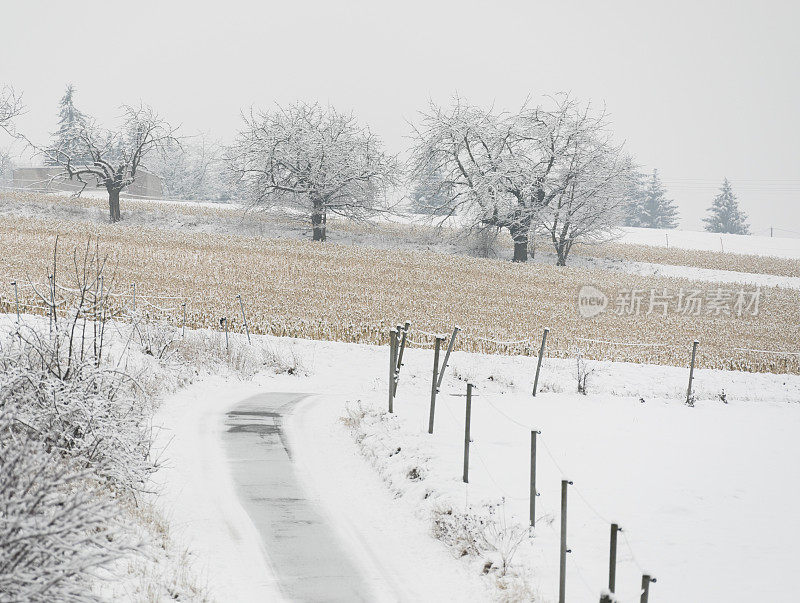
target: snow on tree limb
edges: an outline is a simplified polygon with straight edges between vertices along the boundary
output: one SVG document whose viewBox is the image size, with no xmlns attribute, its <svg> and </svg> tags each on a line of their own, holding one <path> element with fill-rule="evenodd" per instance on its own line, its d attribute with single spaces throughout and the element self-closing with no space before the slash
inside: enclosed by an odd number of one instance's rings
<svg viewBox="0 0 800 603">
<path fill-rule="evenodd" d="M 6 130 L 10 135 L 15 136 L 12 120 L 24 112 L 24 105 L 22 101 L 22 95 L 18 93 L 10 85 L 0 85 L 0 128 Z"/>
</svg>

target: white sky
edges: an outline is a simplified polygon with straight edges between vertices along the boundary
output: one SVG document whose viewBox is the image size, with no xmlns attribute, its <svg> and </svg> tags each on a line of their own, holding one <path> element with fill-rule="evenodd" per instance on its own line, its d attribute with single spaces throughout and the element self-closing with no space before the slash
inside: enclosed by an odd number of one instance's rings
<svg viewBox="0 0 800 603">
<path fill-rule="evenodd" d="M 456 91 L 473 102 L 514 109 L 527 97 L 567 90 L 586 100 L 606 103 L 619 136 L 642 165 L 658 169 L 682 212 L 682 228 L 696 230 L 724 175 L 730 178 L 755 231 L 764 234 L 772 224 L 781 236 L 800 236 L 800 42 L 797 32 L 800 2 L 782 1 L 538 1 L 413 0 L 385 2 L 379 0 L 179 2 L 175 0 L 73 3 L 35 0 L 4 0 L 0 15 L 0 80 L 24 92 L 28 112 L 18 123 L 19 129 L 42 142 L 55 127 L 58 100 L 69 81 L 78 86 L 77 106 L 105 123 L 117 116 L 120 103 L 144 100 L 189 134 L 202 130 L 227 141 L 235 134 L 242 108 L 303 100 L 327 101 L 343 110 L 352 109 L 398 153 L 407 146 L 408 123 L 430 98 L 443 103 Z"/>
</svg>

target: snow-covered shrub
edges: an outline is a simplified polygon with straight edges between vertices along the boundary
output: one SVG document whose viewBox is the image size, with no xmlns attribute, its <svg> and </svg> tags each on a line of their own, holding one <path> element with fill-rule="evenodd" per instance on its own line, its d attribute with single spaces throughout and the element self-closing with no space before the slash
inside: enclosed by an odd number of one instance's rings
<svg viewBox="0 0 800 603">
<path fill-rule="evenodd" d="M 495 258 L 499 256 L 499 251 L 500 245 L 498 241 L 500 234 L 499 228 L 491 227 L 467 228 L 462 230 L 461 235 L 464 249 L 469 255 L 480 258 Z"/>
<path fill-rule="evenodd" d="M 92 569 L 109 563 L 124 553 L 129 547 L 116 541 L 114 520 L 117 508 L 99 487 L 91 470 L 79 468 L 79 460 L 62 455 L 59 448 L 48 445 L 48 435 L 27 423 L 25 419 L 4 410 L 0 413 L 0 601 L 90 601 L 88 575 Z M 4 409 L 19 404 L 9 404 L 9 397 L 17 397 L 18 390 L 4 390 L 0 402 Z"/>
<path fill-rule="evenodd" d="M 522 543 L 533 535 L 531 529 L 526 525 L 508 521 L 505 512 L 505 500 L 497 507 L 489 507 L 490 519 L 487 523 L 484 534 L 487 542 L 496 553 L 499 559 L 497 565 L 500 576 L 505 576 L 510 568 L 514 555 Z"/>
<path fill-rule="evenodd" d="M 118 489 L 133 490 L 140 488 L 153 466 L 149 456 L 149 418 L 151 410 L 145 401 L 136 397 L 135 382 L 125 373 L 86 358 L 82 361 L 73 332 L 58 324 L 49 338 L 38 334 L 36 327 L 23 327 L 17 340 L 11 335 L 0 353 L 0 409 L 14 414 L 16 419 L 38 434 L 47 451 L 58 453 L 63 459 L 72 459 L 93 470 L 97 478 Z"/>
<path fill-rule="evenodd" d="M 174 340 L 174 347 L 178 362 L 199 369 L 216 367 L 222 365 L 226 366 L 245 377 L 251 377 L 260 371 L 270 369 L 279 374 L 303 375 L 308 373 L 304 357 L 293 346 L 273 345 L 261 342 L 250 344 L 238 337 L 229 336 L 227 344 L 224 334 L 217 332 L 194 331 L 186 333 L 185 337 Z"/>
<path fill-rule="evenodd" d="M 448 545 L 457 557 L 469 555 L 477 556 L 481 555 L 491 548 L 486 536 L 487 525 L 488 521 L 486 515 L 470 512 L 459 512 L 448 506 L 436 506 L 431 513 L 431 533 L 433 537 Z"/>
<path fill-rule="evenodd" d="M 576 371 L 575 375 L 577 380 L 577 392 L 586 395 L 587 393 L 587 381 L 589 376 L 594 372 L 595 368 L 594 366 L 590 364 L 585 360 L 579 351 L 576 356 Z"/>
</svg>

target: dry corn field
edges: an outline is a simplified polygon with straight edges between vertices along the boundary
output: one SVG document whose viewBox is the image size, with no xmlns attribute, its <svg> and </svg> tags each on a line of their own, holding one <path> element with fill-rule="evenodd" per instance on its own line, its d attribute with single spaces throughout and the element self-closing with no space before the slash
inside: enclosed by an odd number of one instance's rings
<svg viewBox="0 0 800 603">
<path fill-rule="evenodd" d="M 132 309 L 132 283 L 136 283 L 137 310 L 182 325 L 181 302 L 185 299 L 188 328 L 219 328 L 219 317 L 227 316 L 232 330 L 242 331 L 237 294 L 241 294 L 252 333 L 375 344 L 385 344 L 389 327 L 406 319 L 412 322 L 412 342 L 427 346 L 432 338 L 419 332 L 447 332 L 456 324 L 463 330 L 455 349 L 493 353 L 536 354 L 543 327 L 550 327 L 547 354 L 559 356 L 582 354 L 588 358 L 679 365 L 688 365 L 692 339 L 699 339 L 699 367 L 800 373 L 800 314 L 800 291 L 772 288 L 762 290 L 758 316 L 686 316 L 674 313 L 631 316 L 608 311 L 590 320 L 579 316 L 576 293 L 583 284 L 595 284 L 610 295 L 612 307 L 616 290 L 715 290 L 712 284 L 657 277 L 642 277 L 592 269 L 518 264 L 421 251 L 386 250 L 297 240 L 178 232 L 129 226 L 15 217 L 0 219 L 2 311 L 14 312 L 13 280 L 19 281 L 20 302 L 42 314 L 47 311 L 28 283 L 46 283 L 52 266 L 55 237 L 59 234 L 58 293 L 67 296 L 74 249 L 84 249 L 90 237 L 99 237 L 100 254 L 107 254 L 118 308 Z M 521 343 L 495 343 L 526 340 Z"/>
<path fill-rule="evenodd" d="M 577 256 L 702 268 L 793 277 L 800 277 L 800 259 L 762 256 L 703 250 L 696 250 L 625 243 L 608 242 L 594 245 L 577 244 L 571 254 Z M 156 203 L 146 200 L 124 199 L 123 211 L 135 215 L 149 214 L 169 220 L 169 215 L 178 212 L 183 219 L 216 223 L 245 221 L 253 232 L 275 230 L 276 226 L 280 228 L 297 228 L 301 221 L 287 219 L 278 215 L 260 212 L 248 212 L 246 218 L 240 206 L 210 203 L 200 204 L 181 202 Z M 438 242 L 456 240 L 460 234 L 453 228 L 438 229 L 429 224 L 399 223 L 384 222 L 379 224 L 359 223 L 332 218 L 330 235 L 335 240 L 342 235 L 357 236 L 379 233 L 381 237 L 388 237 L 421 247 L 432 246 Z M 107 210 L 104 199 L 24 192 L 0 191 L 0 200 L 5 204 L 10 202 L 26 207 L 29 213 L 48 215 L 57 204 L 62 208 L 61 219 L 83 219 L 90 217 L 102 221 Z M 550 241 L 538 237 L 535 242 L 536 251 L 552 252 Z M 498 237 L 497 244 L 508 251 L 514 247 L 508 234 L 504 233 Z"/>
</svg>

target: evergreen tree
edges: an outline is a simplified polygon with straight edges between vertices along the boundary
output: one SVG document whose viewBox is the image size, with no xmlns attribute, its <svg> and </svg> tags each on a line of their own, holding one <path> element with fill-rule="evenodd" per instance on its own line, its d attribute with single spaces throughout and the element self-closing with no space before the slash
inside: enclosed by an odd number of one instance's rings
<svg viewBox="0 0 800 603">
<path fill-rule="evenodd" d="M 413 211 L 418 213 L 437 214 L 448 214 L 447 203 L 452 187 L 446 183 L 440 171 L 434 167 L 428 166 L 426 170 L 415 183 L 411 196 Z"/>
<path fill-rule="evenodd" d="M 645 175 L 638 171 L 634 173 L 627 194 L 628 200 L 626 204 L 626 208 L 624 220 L 624 225 L 631 227 L 642 227 L 642 217 L 644 213 L 643 207 L 645 183 Z"/>
<path fill-rule="evenodd" d="M 654 170 L 646 185 L 639 184 L 637 190 L 629 204 L 628 215 L 626 219 L 626 225 L 650 228 L 669 229 L 677 228 L 678 222 L 678 211 L 674 201 L 665 196 L 666 190 L 660 180 L 657 170 Z"/>
<path fill-rule="evenodd" d="M 67 157 L 73 165 L 91 163 L 91 156 L 79 137 L 79 133 L 86 125 L 86 117 L 74 105 L 75 86 L 68 84 L 64 94 L 59 103 L 59 122 L 58 129 L 53 135 L 53 142 L 49 152 L 53 157 L 47 160 L 49 164 L 62 164 Z"/>
<path fill-rule="evenodd" d="M 729 181 L 725 178 L 721 187 L 720 192 L 715 198 L 709 210 L 710 215 L 703 220 L 706 224 L 705 229 L 709 232 L 739 234 L 749 234 L 749 225 L 747 221 L 747 215 L 739 209 L 738 201 L 736 196 L 732 191 Z"/>
</svg>

